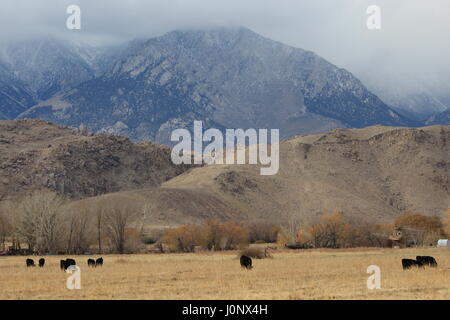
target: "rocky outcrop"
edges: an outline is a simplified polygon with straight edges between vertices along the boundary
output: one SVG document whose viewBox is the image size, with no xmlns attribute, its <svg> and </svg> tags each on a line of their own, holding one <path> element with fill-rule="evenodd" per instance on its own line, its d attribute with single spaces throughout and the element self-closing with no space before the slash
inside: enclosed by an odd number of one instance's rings
<svg viewBox="0 0 450 320">
<path fill-rule="evenodd" d="M 12 195 L 18 195 L 37 189 L 47 189 L 55 191 L 70 198 L 76 199 L 118 191 L 158 186 L 163 182 L 185 171 L 188 167 L 173 165 L 170 159 L 170 148 L 146 142 L 135 144 L 125 137 L 103 134 L 96 135 L 87 133 L 83 130 L 66 127 L 60 127 L 42 120 L 17 120 L 15 121 L 0 121 L 0 190 Z"/>
</svg>

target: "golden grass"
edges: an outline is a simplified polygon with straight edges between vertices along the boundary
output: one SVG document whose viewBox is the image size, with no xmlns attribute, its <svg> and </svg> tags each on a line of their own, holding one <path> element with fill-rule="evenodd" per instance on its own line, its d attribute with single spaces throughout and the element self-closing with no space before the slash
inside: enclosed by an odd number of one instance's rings
<svg viewBox="0 0 450 320">
<path fill-rule="evenodd" d="M 104 256 L 104 268 L 91 269 L 87 267 L 88 256 L 74 256 L 81 269 L 81 290 L 67 290 L 65 281 L 69 275 L 59 270 L 59 261 L 61 257 L 54 256 L 46 257 L 47 263 L 44 268 L 25 268 L 25 257 L 0 257 L 0 299 L 450 299 L 450 250 L 446 248 L 414 249 L 371 249 L 292 251 L 274 252 L 274 259 L 253 260 L 254 269 L 249 271 L 240 268 L 236 252 L 208 254 L 197 253 L 189 254 L 110 255 Z M 437 259 L 439 266 L 433 269 L 402 271 L 401 258 L 415 258 L 416 255 L 432 255 Z M 381 268 L 382 277 L 381 290 L 368 290 L 366 284 L 369 275 L 366 271 L 368 266 L 374 264 Z"/>
</svg>

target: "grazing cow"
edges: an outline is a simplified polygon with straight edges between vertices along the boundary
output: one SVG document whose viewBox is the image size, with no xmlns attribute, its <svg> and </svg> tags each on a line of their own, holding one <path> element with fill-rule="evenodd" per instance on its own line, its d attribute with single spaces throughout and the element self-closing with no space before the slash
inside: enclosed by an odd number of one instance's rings
<svg viewBox="0 0 450 320">
<path fill-rule="evenodd" d="M 39 267 L 44 267 L 45 263 L 45 259 L 43 258 L 39 259 L 39 263 L 38 261 Z"/>
<path fill-rule="evenodd" d="M 424 266 L 437 267 L 437 263 L 435 259 L 436 258 L 434 258 L 430 256 L 417 256 L 416 259 L 419 262 Z"/>
<path fill-rule="evenodd" d="M 27 258 L 26 261 L 26 266 L 29 267 L 35 267 L 35 264 L 33 259 L 31 259 Z"/>
<path fill-rule="evenodd" d="M 240 263 L 241 267 L 248 269 L 252 269 L 252 259 L 250 257 L 243 255 L 240 258 Z"/>
<path fill-rule="evenodd" d="M 88 266 L 93 267 L 97 266 L 96 265 L 96 263 L 94 259 L 88 259 L 87 262 Z"/>
<path fill-rule="evenodd" d="M 66 270 L 69 266 L 73 265 L 76 265 L 76 261 L 73 259 L 69 258 L 65 260 L 66 262 Z"/>
<path fill-rule="evenodd" d="M 402 265 L 404 270 L 410 269 L 412 267 L 423 267 L 422 263 L 418 261 L 411 259 L 402 259 Z"/>
<path fill-rule="evenodd" d="M 97 259 L 96 260 L 95 262 L 96 266 L 102 266 L 103 264 L 103 258 L 102 257 Z"/>
<path fill-rule="evenodd" d="M 74 259 L 69 258 L 65 260 L 61 260 L 60 262 L 60 266 L 61 270 L 67 270 L 68 267 L 72 265 L 76 265 L 76 263 Z"/>
</svg>

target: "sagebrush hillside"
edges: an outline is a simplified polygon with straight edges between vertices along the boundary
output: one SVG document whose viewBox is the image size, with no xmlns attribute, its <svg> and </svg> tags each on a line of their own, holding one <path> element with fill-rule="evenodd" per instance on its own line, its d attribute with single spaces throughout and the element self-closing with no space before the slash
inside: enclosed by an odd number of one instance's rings
<svg viewBox="0 0 450 320">
<path fill-rule="evenodd" d="M 298 137 L 282 142 L 280 149 L 280 170 L 276 176 L 260 176 L 258 167 L 250 166 L 210 166 L 194 169 L 164 183 L 163 188 L 167 187 L 187 190 L 208 191 L 234 207 L 240 208 L 241 216 L 274 221 L 286 220 L 293 216 L 298 216 L 302 219 L 309 220 L 322 213 L 337 210 L 342 211 L 348 216 L 365 221 L 388 221 L 400 213 L 411 212 L 429 215 L 442 215 L 450 205 L 450 127 L 438 126 L 415 129 L 376 126 L 363 129 L 335 130 L 322 134 Z"/>
<path fill-rule="evenodd" d="M 402 128 L 377 126 L 360 129 L 335 130 L 322 134 L 295 137 L 281 142 L 279 174 L 272 176 L 261 176 L 258 166 L 244 165 L 212 165 L 194 168 L 172 165 L 169 148 L 151 143 L 134 143 L 124 137 L 100 134 L 93 135 L 68 127 L 60 127 L 42 120 L 0 121 L 0 190 L 2 195 L 19 196 L 36 189 L 48 189 L 73 199 L 88 199 L 80 201 L 96 201 L 99 195 L 113 199 L 120 197 L 138 204 L 150 203 L 153 211 L 147 218 L 146 225 L 166 226 L 193 223 L 209 219 L 244 221 L 262 220 L 280 223 L 296 217 L 306 223 L 321 213 L 338 210 L 353 218 L 368 222 L 391 221 L 394 216 L 407 212 L 441 216 L 450 205 L 450 126 L 436 126 L 420 128 Z"/>
<path fill-rule="evenodd" d="M 419 213 L 427 215 L 443 215 L 450 204 L 450 126 L 436 126 L 416 129 L 376 126 L 363 129 L 335 130 L 328 133 L 298 137 L 282 142 L 280 150 L 280 170 L 276 176 L 261 176 L 258 167 L 246 165 L 211 165 L 192 169 L 163 183 L 161 187 L 132 192 L 111 194 L 107 197 L 131 197 L 134 202 L 151 202 L 155 213 L 147 218 L 147 224 L 160 226 L 193 223 L 207 219 L 233 220 L 238 221 L 261 220 L 282 223 L 294 217 L 307 224 L 319 214 L 336 210 L 343 211 L 346 216 L 364 222 L 390 222 L 394 217 L 406 212 Z"/>
<path fill-rule="evenodd" d="M 170 160 L 170 148 L 146 142 L 135 144 L 125 137 L 102 134 L 94 135 L 72 128 L 58 126 L 42 120 L 16 120 L 14 121 L 0 121 L 0 194 L 13 196 L 23 194 L 36 189 L 48 189 L 71 198 L 76 199 L 124 190 L 156 186 L 186 170 L 186 166 L 174 166 Z"/>
</svg>

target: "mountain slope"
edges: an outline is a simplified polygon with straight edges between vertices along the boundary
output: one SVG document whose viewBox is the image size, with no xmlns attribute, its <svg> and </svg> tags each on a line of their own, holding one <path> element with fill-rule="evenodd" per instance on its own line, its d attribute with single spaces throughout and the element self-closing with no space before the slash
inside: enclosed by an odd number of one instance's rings
<svg viewBox="0 0 450 320">
<path fill-rule="evenodd" d="M 439 76 L 429 72 L 425 74 L 421 73 L 414 69 L 410 70 L 406 75 L 394 74 L 391 69 L 384 65 L 376 71 L 361 74 L 360 78 L 370 91 L 374 93 L 390 106 L 402 114 L 408 115 L 411 118 L 422 121 L 434 114 L 442 112 L 450 107 L 450 91 L 449 78 L 442 75 Z M 450 70 L 442 72 L 450 75 Z"/>
<path fill-rule="evenodd" d="M 198 222 L 206 219 L 235 220 L 262 220 L 281 223 L 296 215 L 303 222 L 313 221 L 318 214 L 341 209 L 347 216 L 367 222 L 385 222 L 402 213 L 409 212 L 437 215 L 443 214 L 450 205 L 450 126 L 436 126 L 420 128 L 406 128 L 375 126 L 362 129 L 340 129 L 321 134 L 302 136 L 282 141 L 280 147 L 280 170 L 275 176 L 261 176 L 258 166 L 244 165 L 211 165 L 192 169 L 172 165 L 169 148 L 149 143 L 131 143 L 127 138 L 103 134 L 97 135 L 87 134 L 77 129 L 60 127 L 41 120 L 17 120 L 13 121 L 0 121 L 0 195 L 19 196 L 37 189 L 49 189 L 80 201 L 96 201 L 97 196 L 130 198 L 137 203 L 150 202 L 155 213 L 148 217 L 147 225 L 165 226 Z"/>
<path fill-rule="evenodd" d="M 83 83 L 73 89 L 42 103 L 23 113 L 20 117 L 43 118 L 62 124 L 77 126 L 82 122 L 93 131 L 117 133 L 136 139 L 146 139 L 169 144 L 170 133 L 174 128 L 191 127 L 193 119 L 206 121 L 205 127 L 230 128 L 280 128 L 282 137 L 291 137 L 298 134 L 320 132 L 339 127 L 362 127 L 375 124 L 396 125 L 412 124 L 408 120 L 391 109 L 364 87 L 360 81 L 347 71 L 339 68 L 310 52 L 287 46 L 260 36 L 245 28 L 233 28 L 202 31 L 175 31 L 158 38 L 135 42 L 110 70 L 101 76 Z"/>
<path fill-rule="evenodd" d="M 14 75 L 23 82 L 34 95 L 36 100 L 45 100 L 51 97 L 58 92 L 71 88 L 89 79 L 94 78 L 95 72 L 93 64 L 97 57 L 101 53 L 100 49 L 93 48 L 85 45 L 78 45 L 71 43 L 48 38 L 12 43 L 3 48 L 0 56 L 0 60 L 9 65 Z"/>
<path fill-rule="evenodd" d="M 57 126 L 42 120 L 13 120 L 9 121 L 0 121 L 0 195 L 8 194 L 12 196 L 19 195 L 38 189 L 49 189 L 74 199 L 118 191 L 157 186 L 166 180 L 186 171 L 187 167 L 173 165 L 170 159 L 170 149 L 164 146 L 156 145 L 148 142 L 133 144 L 128 138 L 108 135 L 97 135 L 87 134 L 77 129 Z"/>
<path fill-rule="evenodd" d="M 13 72 L 7 65 L 0 63 L 0 120 L 4 120 L 13 119 L 20 114 L 36 103 L 32 95 L 23 82 L 13 76 Z"/>
<path fill-rule="evenodd" d="M 321 213 L 341 210 L 349 218 L 364 222 L 391 222 L 394 217 L 407 212 L 442 216 L 450 205 L 450 126 L 435 126 L 415 129 L 377 126 L 360 129 L 333 130 L 327 133 L 297 137 L 282 142 L 280 152 L 280 172 L 273 176 L 261 176 L 258 166 L 240 165 L 211 165 L 192 169 L 165 182 L 158 188 L 116 193 L 107 195 L 112 198 L 130 198 L 137 203 L 152 203 L 153 213 L 147 220 L 147 226 L 169 226 L 199 222 L 206 219 L 245 221 L 263 220 L 279 224 L 294 218 L 303 223 L 313 222 Z M 97 197 L 80 201 L 95 201 Z"/>
<path fill-rule="evenodd" d="M 208 166 L 191 170 L 164 183 L 163 187 L 194 191 L 207 191 L 231 206 L 240 208 L 244 217 L 277 221 L 286 220 L 289 215 L 297 215 L 305 219 L 313 219 L 318 214 L 335 210 L 341 210 L 349 216 L 367 221 L 388 221 L 397 215 L 407 212 L 414 212 L 430 215 L 442 215 L 450 205 L 450 127 L 437 126 L 415 129 L 376 126 L 362 129 L 335 130 L 322 134 L 298 137 L 282 142 L 280 150 L 280 172 L 273 176 L 260 176 L 258 167 L 250 166 Z"/>
<path fill-rule="evenodd" d="M 434 115 L 427 119 L 426 124 L 429 125 L 441 124 L 442 125 L 450 125 L 450 109 L 445 111 Z"/>
</svg>

